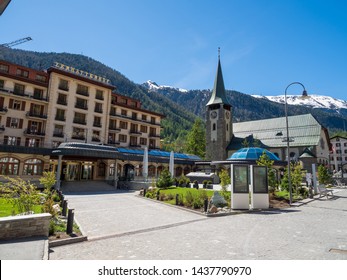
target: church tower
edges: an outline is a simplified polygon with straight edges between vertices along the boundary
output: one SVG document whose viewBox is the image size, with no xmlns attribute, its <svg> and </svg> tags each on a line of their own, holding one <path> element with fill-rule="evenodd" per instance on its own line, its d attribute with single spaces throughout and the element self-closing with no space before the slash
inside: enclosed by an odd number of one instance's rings
<svg viewBox="0 0 347 280">
<path fill-rule="evenodd" d="M 210 99 L 206 105 L 206 158 L 212 161 L 225 160 L 227 159 L 227 147 L 231 140 L 233 135 L 232 128 L 232 106 L 228 101 L 226 96 L 222 72 L 220 60 L 220 52 L 219 50 L 218 58 L 218 62 L 217 71 L 215 79 L 213 91 Z"/>
</svg>

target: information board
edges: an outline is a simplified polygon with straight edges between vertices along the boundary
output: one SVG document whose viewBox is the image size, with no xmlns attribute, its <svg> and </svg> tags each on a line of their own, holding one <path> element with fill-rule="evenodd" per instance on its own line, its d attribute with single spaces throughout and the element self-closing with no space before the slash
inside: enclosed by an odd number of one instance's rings
<svg viewBox="0 0 347 280">
<path fill-rule="evenodd" d="M 245 165 L 234 165 L 233 170 L 233 177 L 232 175 L 233 183 L 233 192 L 236 193 L 248 193 L 249 191 L 249 182 L 248 177 L 249 179 L 248 173 L 249 167 Z"/>
<path fill-rule="evenodd" d="M 268 193 L 268 184 L 267 167 L 265 166 L 253 166 L 253 192 L 256 193 Z"/>
</svg>

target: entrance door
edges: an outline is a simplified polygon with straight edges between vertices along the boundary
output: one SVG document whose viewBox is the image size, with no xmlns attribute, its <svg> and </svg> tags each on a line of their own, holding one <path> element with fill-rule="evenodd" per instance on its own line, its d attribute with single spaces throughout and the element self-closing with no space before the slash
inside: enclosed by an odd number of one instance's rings
<svg viewBox="0 0 347 280">
<path fill-rule="evenodd" d="M 67 166 L 67 172 L 65 176 L 66 181 L 73 181 L 80 180 L 80 175 L 81 165 L 78 163 L 69 163 Z"/>
<path fill-rule="evenodd" d="M 90 163 L 88 162 L 89 163 L 84 163 L 82 166 L 82 173 L 81 180 L 92 180 L 93 176 L 93 166 L 91 162 Z"/>
<path fill-rule="evenodd" d="M 124 174 L 125 180 L 129 181 L 134 180 L 134 166 L 130 164 L 126 164 L 125 166 L 124 164 Z"/>
</svg>

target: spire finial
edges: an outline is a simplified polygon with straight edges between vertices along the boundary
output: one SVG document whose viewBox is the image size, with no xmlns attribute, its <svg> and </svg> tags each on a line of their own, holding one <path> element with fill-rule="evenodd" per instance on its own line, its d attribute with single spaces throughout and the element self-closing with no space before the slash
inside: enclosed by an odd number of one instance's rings
<svg viewBox="0 0 347 280">
<path fill-rule="evenodd" d="M 218 59 L 220 59 L 220 47 L 218 47 Z"/>
</svg>

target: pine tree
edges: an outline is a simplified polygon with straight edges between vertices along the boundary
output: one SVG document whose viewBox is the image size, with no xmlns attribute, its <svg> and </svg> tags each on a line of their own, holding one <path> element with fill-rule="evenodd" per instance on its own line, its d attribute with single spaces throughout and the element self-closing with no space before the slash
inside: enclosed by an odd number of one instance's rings
<svg viewBox="0 0 347 280">
<path fill-rule="evenodd" d="M 191 130 L 187 135 L 186 150 L 187 153 L 196 155 L 202 158 L 206 157 L 205 156 L 205 149 L 206 145 L 205 134 L 205 130 L 201 119 L 197 118 L 195 121 L 193 126 Z"/>
</svg>

